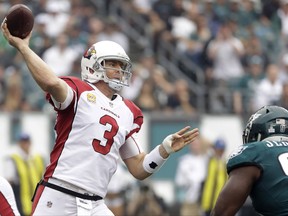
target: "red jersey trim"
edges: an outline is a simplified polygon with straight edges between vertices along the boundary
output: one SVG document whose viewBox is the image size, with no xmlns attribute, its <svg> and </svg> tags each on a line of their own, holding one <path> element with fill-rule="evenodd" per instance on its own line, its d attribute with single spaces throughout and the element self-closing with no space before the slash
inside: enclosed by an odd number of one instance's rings
<svg viewBox="0 0 288 216">
<path fill-rule="evenodd" d="M 134 119 L 133 123 L 138 125 L 138 127 L 137 127 L 130 131 L 130 132 L 126 137 L 126 139 L 130 137 L 133 134 L 139 131 L 140 130 L 143 123 L 143 114 L 141 110 L 131 101 L 126 99 L 124 99 L 124 102 L 128 108 L 129 108 L 132 113 L 134 117 Z"/>
<path fill-rule="evenodd" d="M 35 195 L 32 206 L 32 211 L 31 215 L 33 215 L 39 201 L 45 187 L 43 185 L 40 185 L 37 187 L 37 191 L 35 191 L 36 194 Z"/>
<path fill-rule="evenodd" d="M 3 194 L 4 193 L 0 192 L 0 215 L 7 216 L 13 216 L 15 215 L 11 206 L 6 198 Z"/>
<path fill-rule="evenodd" d="M 48 166 L 44 175 L 45 180 L 52 176 L 56 167 L 57 167 L 58 161 L 64 148 L 66 142 L 72 129 L 72 125 L 74 121 L 75 115 L 77 109 L 78 101 L 82 92 L 89 90 L 94 90 L 90 85 L 76 77 L 61 77 L 76 93 L 78 95 L 74 95 L 73 101 L 71 103 L 65 110 L 59 110 L 54 108 L 57 112 L 57 116 L 56 123 L 54 129 L 56 132 L 57 136 L 54 147 L 50 155 L 50 165 Z M 50 95 L 48 94 L 49 101 L 53 107 L 54 105 Z M 76 107 L 75 105 L 76 102 Z"/>
</svg>

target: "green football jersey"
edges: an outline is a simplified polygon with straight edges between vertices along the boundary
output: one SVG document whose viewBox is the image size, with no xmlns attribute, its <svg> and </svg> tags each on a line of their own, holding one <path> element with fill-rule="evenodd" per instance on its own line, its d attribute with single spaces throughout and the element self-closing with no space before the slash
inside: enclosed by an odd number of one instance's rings
<svg viewBox="0 0 288 216">
<path fill-rule="evenodd" d="M 250 195 L 254 207 L 258 213 L 267 216 L 288 216 L 288 141 L 262 141 L 246 144 L 241 146 L 233 153 L 230 156 L 227 163 L 227 169 L 228 175 L 231 170 L 248 165 L 258 166 L 261 170 L 261 176 L 254 186 Z"/>
</svg>

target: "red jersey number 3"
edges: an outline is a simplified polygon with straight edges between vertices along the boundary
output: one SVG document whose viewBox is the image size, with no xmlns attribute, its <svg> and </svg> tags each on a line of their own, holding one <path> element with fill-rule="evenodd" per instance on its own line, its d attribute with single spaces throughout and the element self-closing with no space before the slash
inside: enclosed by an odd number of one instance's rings
<svg viewBox="0 0 288 216">
<path fill-rule="evenodd" d="M 110 130 L 106 130 L 103 135 L 106 140 L 106 143 L 102 143 L 101 145 L 101 141 L 97 139 L 94 139 L 92 143 L 94 150 L 99 153 L 105 155 L 110 152 L 110 150 L 114 142 L 114 137 L 117 133 L 119 129 L 119 127 L 115 119 L 110 116 L 106 115 L 104 115 L 104 116 L 100 118 L 100 124 L 105 125 L 109 124 L 111 125 L 111 129 Z"/>
</svg>

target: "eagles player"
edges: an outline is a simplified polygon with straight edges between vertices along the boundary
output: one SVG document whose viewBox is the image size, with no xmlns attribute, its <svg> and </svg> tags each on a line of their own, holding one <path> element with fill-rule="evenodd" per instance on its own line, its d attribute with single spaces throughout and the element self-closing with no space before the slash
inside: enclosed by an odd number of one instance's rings
<svg viewBox="0 0 288 216">
<path fill-rule="evenodd" d="M 262 215 L 269 216 L 288 216 L 288 111 L 282 107 L 276 106 L 264 106 L 251 116 L 243 133 L 243 144 L 238 150 L 231 154 L 227 164 L 227 170 L 229 177 L 219 196 L 211 216 L 234 216 L 241 207 L 249 195 L 252 199 L 252 203 L 256 211 Z"/>
</svg>

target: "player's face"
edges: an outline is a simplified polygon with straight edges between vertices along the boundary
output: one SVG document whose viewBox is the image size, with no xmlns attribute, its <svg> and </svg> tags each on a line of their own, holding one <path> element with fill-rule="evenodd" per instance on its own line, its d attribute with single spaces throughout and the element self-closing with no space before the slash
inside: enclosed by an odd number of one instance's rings
<svg viewBox="0 0 288 216">
<path fill-rule="evenodd" d="M 122 80 L 123 78 L 123 72 L 120 70 L 122 69 L 124 65 L 122 64 L 124 63 L 116 60 L 106 60 L 105 63 L 106 75 L 109 79 L 113 79 Z"/>
</svg>

